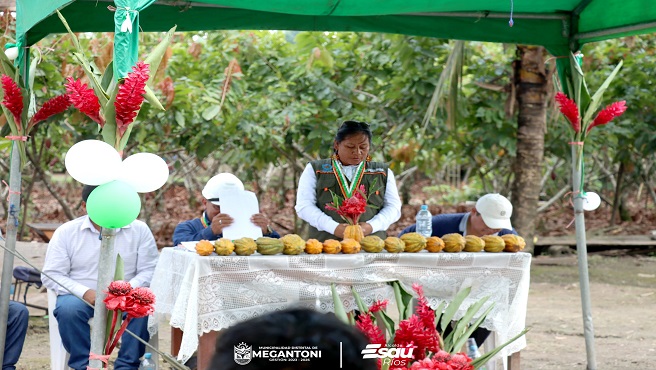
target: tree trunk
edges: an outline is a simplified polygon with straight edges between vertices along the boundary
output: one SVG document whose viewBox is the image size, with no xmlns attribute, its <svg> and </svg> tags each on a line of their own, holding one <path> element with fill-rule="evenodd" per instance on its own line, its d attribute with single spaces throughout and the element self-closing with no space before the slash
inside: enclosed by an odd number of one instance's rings
<svg viewBox="0 0 656 370">
<path fill-rule="evenodd" d="M 545 69 L 545 51 L 544 47 L 517 45 L 517 54 L 520 59 L 514 61 L 514 82 L 516 86 L 518 107 L 517 154 L 513 170 L 515 178 L 512 188 L 512 195 L 511 200 L 514 207 L 512 222 L 517 232 L 525 238 L 527 243 L 526 252 L 533 252 L 533 241 L 536 225 L 537 209 L 542 173 L 542 168 L 546 119 L 546 99 L 549 77 Z"/>
</svg>

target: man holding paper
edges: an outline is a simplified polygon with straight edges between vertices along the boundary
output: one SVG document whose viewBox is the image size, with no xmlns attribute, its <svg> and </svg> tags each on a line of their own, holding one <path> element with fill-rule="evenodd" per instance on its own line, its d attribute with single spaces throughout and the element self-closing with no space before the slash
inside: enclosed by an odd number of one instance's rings
<svg viewBox="0 0 656 370">
<path fill-rule="evenodd" d="M 253 193 L 244 191 L 243 183 L 235 176 L 229 173 L 220 173 L 210 179 L 202 190 L 204 211 L 201 217 L 179 223 L 174 230 L 173 239 L 173 244 L 178 245 L 183 242 L 206 240 L 214 240 L 224 237 L 224 229 L 228 229 L 225 236 L 234 239 L 245 236 L 257 238 L 258 235 L 242 235 L 242 232 L 247 234 L 253 231 L 248 228 L 255 228 L 256 234 L 260 233 L 264 236 L 276 238 L 280 238 L 279 234 L 270 228 L 268 218 L 259 212 L 256 199 Z M 233 235 L 228 235 L 231 230 Z"/>
</svg>

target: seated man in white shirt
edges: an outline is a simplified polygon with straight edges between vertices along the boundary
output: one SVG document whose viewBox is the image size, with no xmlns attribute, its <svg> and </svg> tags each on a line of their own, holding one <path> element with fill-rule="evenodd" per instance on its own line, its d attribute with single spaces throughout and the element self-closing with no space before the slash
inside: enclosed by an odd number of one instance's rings
<svg viewBox="0 0 656 370">
<path fill-rule="evenodd" d="M 68 366 L 77 370 L 86 370 L 88 364 L 91 344 L 89 319 L 94 316 L 94 309 L 82 300 L 94 306 L 97 289 L 108 289 L 97 285 L 99 258 L 101 244 L 100 235 L 101 227 L 92 222 L 86 215 L 61 225 L 54 233 L 49 244 L 43 269 L 42 281 L 47 288 L 56 292 L 58 296 L 54 315 L 58 321 L 60 334 L 64 347 L 70 355 Z M 133 288 L 149 286 L 157 262 L 158 252 L 152 232 L 144 222 L 137 220 L 116 231 L 115 254 L 120 254 L 124 262 L 124 280 L 128 281 Z M 122 344 L 113 368 L 117 370 L 139 368 L 139 360 L 145 351 L 145 346 L 126 332 L 122 337 Z M 127 328 L 147 342 L 149 338 L 147 327 L 147 317 L 131 320 Z M 87 185 L 82 192 L 83 205 L 95 187 Z"/>
</svg>

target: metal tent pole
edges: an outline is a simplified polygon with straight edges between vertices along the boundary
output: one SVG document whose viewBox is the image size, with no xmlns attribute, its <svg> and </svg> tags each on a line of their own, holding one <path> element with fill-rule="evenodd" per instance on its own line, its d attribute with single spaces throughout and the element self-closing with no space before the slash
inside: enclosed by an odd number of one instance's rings
<svg viewBox="0 0 656 370">
<path fill-rule="evenodd" d="M 594 330 L 592 318 L 588 267 L 585 223 L 583 205 L 584 199 L 581 193 L 582 187 L 583 157 L 583 143 L 573 143 L 572 148 L 572 160 L 573 200 L 575 219 L 575 224 L 578 266 L 582 307 L 582 312 L 585 342 L 586 344 L 587 366 L 588 370 L 597 370 L 594 345 Z"/>
</svg>

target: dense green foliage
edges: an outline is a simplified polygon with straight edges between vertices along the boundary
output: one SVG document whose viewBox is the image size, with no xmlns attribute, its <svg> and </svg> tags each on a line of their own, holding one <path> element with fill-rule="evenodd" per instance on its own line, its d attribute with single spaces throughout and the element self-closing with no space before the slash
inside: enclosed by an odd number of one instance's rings
<svg viewBox="0 0 656 370">
<path fill-rule="evenodd" d="M 455 45 L 447 40 L 396 35 L 360 33 L 325 33 L 253 31 L 226 31 L 207 33 L 181 33 L 176 35 L 156 79 L 158 96 L 167 109 L 164 113 L 146 106 L 140 112 L 127 149 L 157 152 L 180 168 L 183 159 L 214 160 L 209 162 L 228 165 L 244 179 L 258 179 L 270 165 L 287 168 L 302 168 L 307 159 L 331 155 L 333 135 L 340 122 L 346 119 L 364 120 L 371 123 L 374 134 L 373 159 L 391 162 L 397 174 L 417 165 L 418 173 L 439 182 L 445 181 L 444 170 L 456 164 L 467 174 L 470 191 L 475 194 L 496 190 L 506 192 L 510 187 L 516 138 L 516 118 L 508 109 L 514 47 L 485 43 L 467 43 L 462 60 L 462 72 L 444 84 L 445 93 L 439 95 L 437 112 L 429 121 L 424 121 L 441 74 Z M 629 110 L 619 121 L 594 130 L 586 147 L 586 169 L 591 189 L 612 188 L 607 178 L 619 162 L 633 163 L 638 170 L 632 176 L 651 178 L 656 144 L 650 73 L 656 62 L 653 53 L 656 37 L 645 36 L 587 46 L 584 68 L 593 91 L 620 59 L 626 64 L 606 95 L 605 105 L 617 100 L 627 100 Z M 38 44 L 43 57 L 36 72 L 35 90 L 37 102 L 62 92 L 64 76 L 82 76 L 66 51 L 71 49 L 67 35 L 52 35 Z M 69 114 L 42 124 L 34 138 L 38 143 L 46 138 L 53 143 L 40 160 L 42 166 L 53 165 L 53 170 L 62 170 L 64 152 L 76 141 L 97 136 L 97 126 L 85 117 L 71 110 Z M 544 181 L 543 193 L 546 200 L 569 182 L 569 128 L 556 109 L 550 109 L 546 131 L 545 173 L 555 163 L 553 174 Z M 107 65 L 111 36 L 102 34 L 80 37 L 92 57 L 101 71 Z M 142 50 L 150 50 L 162 35 L 142 33 Z M 546 64 L 552 69 L 554 64 L 551 58 Z"/>
</svg>

